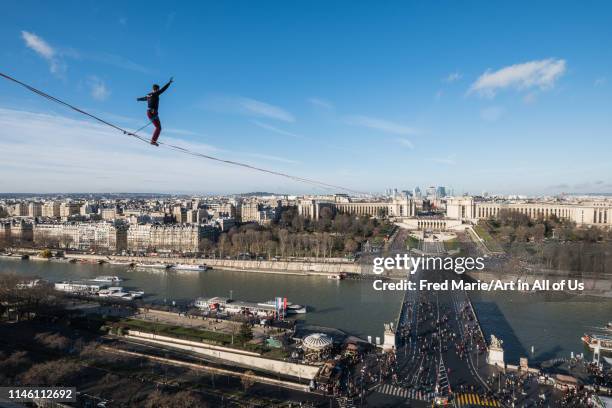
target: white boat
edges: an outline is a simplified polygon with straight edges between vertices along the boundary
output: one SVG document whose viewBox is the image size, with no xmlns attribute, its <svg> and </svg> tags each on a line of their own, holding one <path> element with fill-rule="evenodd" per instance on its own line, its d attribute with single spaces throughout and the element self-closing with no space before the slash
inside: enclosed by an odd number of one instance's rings
<svg viewBox="0 0 612 408">
<path fill-rule="evenodd" d="M 290 302 L 287 302 L 285 310 L 286 315 L 295 314 L 303 314 L 307 313 L 307 306 L 305 306 L 298 304 L 294 304 Z M 273 299 L 269 301 L 265 302 L 265 304 L 270 305 L 275 307 L 276 303 Z"/>
<path fill-rule="evenodd" d="M 25 281 L 17 284 L 16 287 L 18 289 L 24 289 L 33 288 L 39 286 L 40 286 L 46 283 L 47 282 L 41 279 L 35 279 L 33 280 Z"/>
<path fill-rule="evenodd" d="M 116 297 L 120 293 L 124 293 L 122 287 L 109 287 L 109 288 L 101 290 L 98 292 L 98 296 L 101 297 Z"/>
<path fill-rule="evenodd" d="M 148 264 L 146 263 L 138 263 L 137 262 L 136 267 L 141 268 L 160 269 L 167 269 L 173 266 L 169 264 L 155 263 Z"/>
<path fill-rule="evenodd" d="M 286 310 L 286 314 L 303 314 L 307 313 L 307 308 L 308 307 L 297 304 L 293 304 L 289 303 L 287 306 Z"/>
<path fill-rule="evenodd" d="M 128 291 L 128 293 L 132 298 L 133 299 L 141 299 L 144 295 L 144 291 Z"/>
<path fill-rule="evenodd" d="M 24 260 L 30 259 L 28 255 L 24 255 L 9 253 L 2 253 L 1 255 L 0 253 L 0 258 L 14 259 L 19 260 L 19 259 Z"/>
<path fill-rule="evenodd" d="M 210 311 L 214 311 L 221 312 L 228 315 L 233 315 L 237 314 L 246 315 L 251 315 L 261 317 L 269 317 L 274 315 L 276 311 L 276 308 L 273 301 L 260 303 L 245 301 L 241 301 L 223 297 L 214 297 L 210 298 L 197 298 L 194 305 L 199 308 Z"/>
<path fill-rule="evenodd" d="M 345 276 L 342 272 L 341 274 L 333 274 L 326 276 L 329 278 L 327 279 L 336 280 L 342 280 L 346 277 Z"/>
<path fill-rule="evenodd" d="M 106 285 L 102 283 L 98 283 L 92 284 L 91 282 L 71 281 L 62 281 L 54 284 L 55 290 L 77 294 L 93 295 L 106 288 Z"/>
<path fill-rule="evenodd" d="M 93 282 L 97 282 L 112 283 L 121 282 L 122 280 L 120 277 L 116 276 L 97 276 L 96 278 L 92 279 Z"/>
<path fill-rule="evenodd" d="M 103 297 L 116 298 L 124 300 L 130 300 L 139 299 L 144 296 L 144 291 L 124 291 L 122 287 L 110 287 L 107 289 L 105 289 L 98 292 L 98 296 Z"/>
<path fill-rule="evenodd" d="M 110 297 L 119 299 L 124 300 L 132 300 L 133 298 L 133 297 L 130 293 L 121 291 L 120 292 L 116 292 L 110 295 Z"/>
<path fill-rule="evenodd" d="M 207 265 L 186 264 L 177 264 L 170 267 L 175 270 L 196 271 L 205 271 L 209 268 L 208 267 Z"/>
</svg>

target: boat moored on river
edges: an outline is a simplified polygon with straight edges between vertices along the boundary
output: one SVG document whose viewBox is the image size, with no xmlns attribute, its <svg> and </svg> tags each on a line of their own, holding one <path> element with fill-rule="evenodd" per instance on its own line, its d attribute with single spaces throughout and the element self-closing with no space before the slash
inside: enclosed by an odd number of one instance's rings
<svg viewBox="0 0 612 408">
<path fill-rule="evenodd" d="M 191 264 L 177 264 L 172 266 L 171 265 L 171 269 L 179 271 L 194 271 L 203 272 L 208 270 L 208 266 L 204 264 L 205 265 Z"/>
<path fill-rule="evenodd" d="M 128 300 L 141 299 L 144 295 L 144 291 L 124 291 L 123 287 L 109 287 L 106 289 L 101 290 L 96 294 L 100 297 L 115 298 L 117 299 Z"/>
<path fill-rule="evenodd" d="M 76 294 L 90 295 L 94 295 L 101 291 L 102 289 L 106 289 L 108 285 L 101 283 L 96 283 L 81 281 L 63 281 L 54 284 L 55 290 Z"/>
<path fill-rule="evenodd" d="M 98 282 L 109 283 L 109 284 L 123 281 L 124 280 L 117 276 L 98 276 L 91 280 L 94 282 Z"/>
<path fill-rule="evenodd" d="M 1 255 L 0 253 L 0 258 L 10 259 L 21 260 L 28 260 L 29 258 L 29 256 L 25 254 L 4 253 L 3 253 Z"/>
<path fill-rule="evenodd" d="M 149 269 L 161 269 L 163 270 L 171 268 L 174 265 L 169 264 L 157 263 L 139 263 L 135 264 L 136 268 Z"/>
<path fill-rule="evenodd" d="M 303 314 L 307 313 L 307 306 L 299 305 L 301 304 L 296 304 L 288 303 L 286 310 L 286 314 Z"/>
<path fill-rule="evenodd" d="M 226 313 L 230 315 L 240 314 L 253 315 L 259 317 L 263 317 L 272 318 L 278 315 L 299 314 L 303 314 L 307 312 L 307 307 L 302 305 L 294 304 L 282 300 L 286 298 L 278 298 L 282 301 L 273 300 L 264 302 L 253 302 L 236 300 L 224 297 L 214 297 L 210 298 L 197 298 L 194 303 L 194 306 L 200 309 L 211 311 L 216 311 Z"/>
</svg>

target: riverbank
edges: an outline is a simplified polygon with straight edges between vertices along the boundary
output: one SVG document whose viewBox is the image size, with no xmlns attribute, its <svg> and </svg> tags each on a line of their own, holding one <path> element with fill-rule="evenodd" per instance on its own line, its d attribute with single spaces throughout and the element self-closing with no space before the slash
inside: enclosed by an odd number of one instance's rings
<svg viewBox="0 0 612 408">
<path fill-rule="evenodd" d="M 363 266 L 355 262 L 341 262 L 336 259 L 329 262 L 309 260 L 301 261 L 292 261 L 280 260 L 276 261 L 256 260 L 217 259 L 207 258 L 179 257 L 143 256 L 128 256 L 106 255 L 71 253 L 64 254 L 66 260 L 83 261 L 92 263 L 113 261 L 126 263 L 161 264 L 175 264 L 206 265 L 215 269 L 245 272 L 297 275 L 319 275 L 323 276 L 344 274 L 363 275 Z M 29 259 L 33 261 L 49 261 L 49 259 L 35 255 L 30 255 Z"/>
<path fill-rule="evenodd" d="M 277 297 L 285 297 L 294 304 L 308 305 L 308 313 L 294 316 L 307 324 L 337 328 L 363 338 L 383 336 L 383 322 L 392 321 L 396 316 L 397 310 L 395 305 L 400 304 L 402 293 L 383 293 L 372 290 L 371 281 L 359 279 L 368 275 L 351 275 L 343 280 L 329 279 L 323 274 L 273 273 L 254 273 L 248 270 L 223 270 L 214 267 L 205 272 L 168 270 L 152 268 L 131 268 L 126 265 L 84 263 L 8 260 L 0 259 L 0 273 L 14 274 L 30 278 L 40 278 L 54 282 L 92 279 L 98 276 L 118 276 L 123 279 L 122 286 L 127 290 L 141 290 L 145 292 L 145 301 L 161 304 L 187 304 L 199 297 L 210 297 L 219 296 L 257 302 L 273 300 Z"/>
<path fill-rule="evenodd" d="M 227 296 L 250 301 L 267 301 L 279 297 L 287 297 L 290 302 L 310 306 L 307 314 L 296 316 L 306 324 L 337 328 L 363 338 L 383 336 L 383 322 L 395 321 L 404 293 L 397 291 L 374 291 L 370 280 L 355 279 L 335 280 L 319 275 L 255 273 L 243 270 L 238 271 L 215 269 L 204 272 L 180 272 L 168 270 L 130 268 L 119 265 L 88 263 L 48 262 L 0 259 L 0 273 L 14 274 L 30 278 L 35 277 L 54 281 L 91 279 L 101 275 L 116 275 L 124 280 L 123 285 L 130 290 L 137 288 L 145 292 L 147 301 L 162 304 L 186 304 L 199 297 Z M 556 358 L 568 358 L 571 352 L 589 354 L 579 337 L 610 320 L 612 299 L 600 297 L 556 295 L 546 292 L 476 292 L 469 293 L 486 338 L 492 333 L 503 340 L 507 361 L 515 363 L 522 357 L 529 356 L 530 364 Z M 358 277 L 370 277 L 367 273 Z"/>
</svg>

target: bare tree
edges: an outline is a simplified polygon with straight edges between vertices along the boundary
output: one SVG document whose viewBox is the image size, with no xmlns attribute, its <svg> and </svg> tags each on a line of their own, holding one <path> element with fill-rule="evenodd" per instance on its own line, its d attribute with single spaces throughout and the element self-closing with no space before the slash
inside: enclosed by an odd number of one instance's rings
<svg viewBox="0 0 612 408">
<path fill-rule="evenodd" d="M 22 383 L 30 385 L 50 386 L 59 385 L 69 385 L 75 382 L 79 376 L 82 368 L 79 364 L 73 361 L 64 359 L 63 359 L 46 362 L 34 365 L 20 376 Z"/>
<path fill-rule="evenodd" d="M 252 370 L 248 370 L 246 371 L 245 371 L 241 378 L 241 383 L 245 392 L 247 392 L 255 383 L 255 377 L 254 379 L 255 374 Z"/>
<path fill-rule="evenodd" d="M 200 395 L 192 391 L 183 391 L 173 394 L 165 394 L 162 392 L 157 390 L 148 395 L 144 407 L 149 408 L 167 407 L 168 408 L 182 408 L 201 407 L 205 408 L 209 406 Z"/>
<path fill-rule="evenodd" d="M 34 338 L 37 342 L 44 346 L 44 347 L 60 351 L 68 351 L 71 347 L 73 343 L 71 339 L 58 333 L 44 332 L 46 333 L 38 333 Z"/>
</svg>

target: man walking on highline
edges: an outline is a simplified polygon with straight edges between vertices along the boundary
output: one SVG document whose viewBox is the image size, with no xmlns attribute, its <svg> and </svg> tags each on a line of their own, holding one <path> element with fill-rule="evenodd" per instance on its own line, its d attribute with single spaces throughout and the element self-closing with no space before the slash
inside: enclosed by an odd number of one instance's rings
<svg viewBox="0 0 612 408">
<path fill-rule="evenodd" d="M 161 125 L 158 114 L 159 97 L 170 85 L 173 81 L 173 78 L 169 78 L 171 79 L 161 88 L 156 83 L 152 87 L 152 92 L 143 97 L 137 98 L 138 101 L 147 101 L 148 105 L 147 114 L 148 118 L 155 127 L 152 137 L 151 142 L 152 145 L 159 146 L 157 141 L 161 132 Z"/>
</svg>

